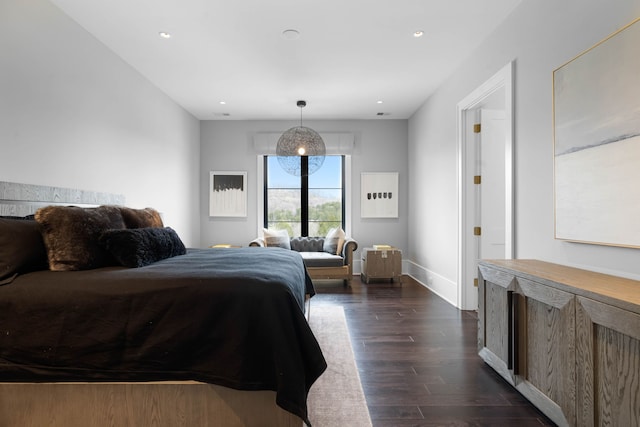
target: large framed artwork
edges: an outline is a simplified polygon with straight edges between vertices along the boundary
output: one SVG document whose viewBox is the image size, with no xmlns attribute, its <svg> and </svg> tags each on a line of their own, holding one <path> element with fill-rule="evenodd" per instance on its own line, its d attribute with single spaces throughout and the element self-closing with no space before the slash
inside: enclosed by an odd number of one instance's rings
<svg viewBox="0 0 640 427">
<path fill-rule="evenodd" d="M 553 72 L 554 117 L 555 233 L 557 239 L 587 243 L 638 248 L 640 244 L 640 57 L 638 51 L 640 44 L 640 22 L 639 18 Z"/>
<path fill-rule="evenodd" d="M 393 172 L 385 173 L 362 172 L 361 175 L 361 218 L 398 218 L 398 173 Z"/>
<path fill-rule="evenodd" d="M 215 217 L 247 217 L 247 172 L 241 171 L 211 171 L 209 180 L 210 186 L 209 198 L 210 200 L 209 206 L 210 216 Z"/>
</svg>

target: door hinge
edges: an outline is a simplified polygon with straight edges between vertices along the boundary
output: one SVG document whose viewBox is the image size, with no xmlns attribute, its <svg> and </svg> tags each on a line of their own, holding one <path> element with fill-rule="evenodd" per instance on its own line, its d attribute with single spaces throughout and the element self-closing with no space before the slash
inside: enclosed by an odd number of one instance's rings
<svg viewBox="0 0 640 427">
<path fill-rule="evenodd" d="M 481 124 L 479 123 L 475 124 L 474 124 L 473 128 L 473 132 L 476 133 L 480 133 L 481 131 Z"/>
<path fill-rule="evenodd" d="M 481 227 L 474 227 L 474 231 L 473 231 L 475 236 L 481 236 Z"/>
<path fill-rule="evenodd" d="M 478 287 L 478 278 L 474 278 L 474 287 Z"/>
<path fill-rule="evenodd" d="M 481 184 L 481 177 L 480 175 L 476 175 L 475 177 L 474 175 L 474 184 Z"/>
</svg>

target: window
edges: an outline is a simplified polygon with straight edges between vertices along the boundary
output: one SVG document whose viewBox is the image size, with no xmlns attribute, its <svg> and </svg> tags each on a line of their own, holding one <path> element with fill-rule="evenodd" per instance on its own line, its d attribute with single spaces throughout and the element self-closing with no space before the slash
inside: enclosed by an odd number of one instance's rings
<svg viewBox="0 0 640 427">
<path fill-rule="evenodd" d="M 276 156 L 264 156 L 264 224 L 266 228 L 279 229 L 286 229 L 290 236 L 325 236 L 330 228 L 337 227 L 345 228 L 344 221 L 345 216 L 344 207 L 345 192 L 344 187 L 344 156 L 326 156 L 322 167 L 312 175 L 298 177 L 289 174 L 282 169 Z M 300 157 L 304 168 L 305 158 Z"/>
</svg>

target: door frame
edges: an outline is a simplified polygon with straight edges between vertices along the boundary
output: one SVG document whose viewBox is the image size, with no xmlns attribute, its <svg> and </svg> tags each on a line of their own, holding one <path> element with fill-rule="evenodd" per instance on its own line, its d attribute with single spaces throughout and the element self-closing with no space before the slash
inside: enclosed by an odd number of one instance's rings
<svg viewBox="0 0 640 427">
<path fill-rule="evenodd" d="M 513 192 L 514 168 L 514 113 L 513 90 L 513 74 L 514 62 L 511 61 L 488 80 L 468 95 L 457 104 L 457 143 L 458 195 L 458 248 L 457 307 L 463 310 L 477 310 L 477 289 L 474 285 L 473 279 L 476 275 L 470 273 L 472 265 L 475 265 L 473 228 L 476 216 L 476 207 L 474 201 L 475 192 L 473 178 L 475 171 L 475 150 L 468 149 L 468 145 L 472 140 L 472 134 L 469 130 L 473 124 L 469 118 L 469 112 L 479 107 L 490 96 L 500 90 L 504 89 L 505 131 L 506 135 L 505 148 L 505 259 L 515 258 L 514 211 L 514 196 Z"/>
</svg>

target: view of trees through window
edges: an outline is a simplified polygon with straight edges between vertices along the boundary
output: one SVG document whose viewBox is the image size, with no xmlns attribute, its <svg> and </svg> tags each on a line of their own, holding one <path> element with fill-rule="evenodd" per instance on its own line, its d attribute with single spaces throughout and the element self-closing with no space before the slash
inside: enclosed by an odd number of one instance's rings
<svg viewBox="0 0 640 427">
<path fill-rule="evenodd" d="M 276 156 L 266 156 L 265 161 L 265 227 L 273 229 L 286 229 L 291 237 L 298 236 L 325 236 L 330 228 L 337 227 L 344 227 L 344 199 L 343 156 L 326 156 L 322 168 L 307 177 L 299 177 L 289 174 L 281 168 Z"/>
</svg>

